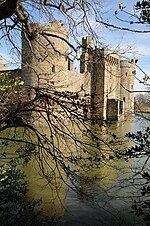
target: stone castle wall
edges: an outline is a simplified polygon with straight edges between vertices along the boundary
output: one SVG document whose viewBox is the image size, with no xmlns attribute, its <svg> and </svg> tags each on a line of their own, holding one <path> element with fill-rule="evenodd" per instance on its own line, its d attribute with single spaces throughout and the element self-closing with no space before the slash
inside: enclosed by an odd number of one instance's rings
<svg viewBox="0 0 150 226">
<path fill-rule="evenodd" d="M 93 49 L 92 41 L 91 37 L 83 38 L 82 45 L 85 48 L 82 50 L 81 61 L 81 72 L 85 74 L 89 75 L 90 79 L 91 99 L 92 112 L 92 116 L 98 118 L 105 120 L 118 120 L 123 119 L 125 115 L 134 111 L 134 92 L 132 92 L 134 89 L 134 80 L 135 64 L 130 63 L 126 60 L 121 60 L 119 55 L 106 48 L 100 49 L 96 49 L 98 48 Z"/>
<path fill-rule="evenodd" d="M 125 113 L 133 112 L 134 108 L 134 94 L 128 91 L 134 91 L 134 77 L 135 65 L 132 64 L 125 60 L 121 61 L 119 55 L 106 48 L 101 49 L 93 47 L 93 40 L 91 36 L 82 39 L 82 53 L 80 59 L 80 73 L 75 67 L 73 61 L 69 58 L 68 35 L 68 31 L 62 22 L 55 21 L 42 26 L 38 24 L 33 24 L 33 39 L 29 41 L 28 38 L 22 35 L 22 76 L 26 86 L 45 86 L 49 85 L 53 86 L 58 90 L 62 91 L 79 92 L 81 99 L 85 97 L 86 92 L 86 100 L 89 105 L 89 114 L 92 117 L 104 120 L 118 120 L 123 117 Z M 0 57 L 1 69 L 2 71 L 5 66 L 2 66 L 2 59 Z"/>
</svg>

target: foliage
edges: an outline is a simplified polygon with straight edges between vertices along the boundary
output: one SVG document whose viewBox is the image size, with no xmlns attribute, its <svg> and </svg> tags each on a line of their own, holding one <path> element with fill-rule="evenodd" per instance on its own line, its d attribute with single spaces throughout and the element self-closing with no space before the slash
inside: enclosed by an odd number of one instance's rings
<svg viewBox="0 0 150 226">
<path fill-rule="evenodd" d="M 139 174 L 143 179 L 143 186 L 141 182 L 141 185 L 140 201 L 138 200 L 139 201 L 134 200 L 134 204 L 132 206 L 132 211 L 130 211 L 134 213 L 138 216 L 142 216 L 145 222 L 148 223 L 149 223 L 150 215 L 149 213 L 150 209 L 150 177 L 149 168 L 150 148 L 150 128 L 148 127 L 143 131 L 137 131 L 137 133 L 136 134 L 130 133 L 129 132 L 126 136 L 130 138 L 135 144 L 135 145 L 128 150 L 127 149 L 126 155 L 130 158 L 135 158 L 142 159 L 144 160 L 141 169 L 139 166 L 139 170 L 136 174 L 136 175 Z"/>
<path fill-rule="evenodd" d="M 135 6 L 135 10 L 140 14 L 139 19 L 141 23 L 146 23 L 144 22 L 149 23 L 150 23 L 150 1 L 146 1 L 144 0 L 142 1 L 138 1 Z"/>
<path fill-rule="evenodd" d="M 21 79 L 22 78 L 18 77 L 12 78 L 9 72 L 0 72 L 0 127 L 4 126 L 7 122 L 8 124 L 11 116 L 12 120 L 15 120 L 14 115 L 15 108 L 18 107 L 19 103 L 18 102 L 18 98 L 20 94 L 22 87 L 24 83 Z"/>
<path fill-rule="evenodd" d="M 18 166 L 18 162 L 14 161 L 10 161 L 12 162 L 6 163 L 1 165 L 0 170 L 0 225 L 3 226 L 10 226 L 14 225 L 17 226 L 24 225 L 22 226 L 47 225 L 54 225 L 54 221 L 49 220 L 43 215 L 44 213 L 42 209 L 40 209 L 40 205 L 41 201 L 39 200 L 27 200 L 27 195 L 28 187 L 26 182 L 24 182 L 24 175 L 21 171 Z M 37 205 L 39 209 L 38 211 L 37 209 Z"/>
<path fill-rule="evenodd" d="M 108 165 L 108 159 L 121 158 L 118 154 L 119 148 L 123 146 L 120 140 L 120 146 L 116 148 L 117 139 L 115 133 L 110 139 L 105 139 L 101 133 L 99 125 L 88 119 L 87 115 L 83 114 L 83 110 L 87 108 L 87 104 L 83 102 L 79 102 L 79 94 L 82 92 L 84 96 L 88 95 L 82 89 L 77 92 L 60 92 L 51 84 L 45 88 L 37 87 L 29 87 L 31 93 L 35 94 L 30 99 L 27 93 L 22 92 L 22 83 L 20 79 L 9 79 L 7 73 L 1 73 L 0 100 L 0 130 L 3 132 L 13 128 L 13 133 L 1 134 L 2 146 L 5 150 L 7 141 L 12 144 L 25 144 L 25 149 L 18 149 L 19 156 L 26 163 L 34 156 L 38 162 L 43 176 L 47 179 L 48 183 L 52 183 L 52 178 L 56 177 L 56 171 L 58 171 L 58 176 L 69 187 L 84 195 L 84 191 L 81 191 L 80 182 L 90 182 L 90 175 L 82 177 L 81 171 L 86 174 L 89 168 L 96 169 L 100 168 L 102 163 Z M 77 58 L 79 49 L 83 46 L 79 41 L 81 37 L 81 30 L 85 34 L 92 34 L 96 45 L 101 45 L 93 28 L 90 15 L 94 15 L 95 23 L 115 27 L 104 22 L 99 9 L 100 1 L 65 1 L 61 0 L 55 1 L 27 0 L 25 1 L 14 1 L 14 7 L 7 13 L 1 14 L 1 37 L 7 39 L 14 49 L 20 50 L 16 37 L 20 38 L 20 33 L 24 34 L 32 52 L 32 42 L 35 38 L 37 34 L 32 31 L 31 22 L 37 22 L 41 18 L 47 22 L 56 20 L 61 17 L 65 22 L 69 29 L 69 33 L 75 38 L 73 39 L 77 46 L 71 44 L 70 41 L 68 43 L 72 57 Z M 25 203 L 27 188 L 27 184 L 22 182 L 23 176 L 21 172 L 14 166 L 1 165 L 1 178 L 0 183 L 2 187 L 1 211 L 1 224 L 8 226 L 13 224 L 18 225 L 28 225 L 46 225 L 34 211 L 35 202 Z M 148 131 L 144 134 L 140 132 L 136 135 L 128 134 L 128 137 L 139 143 L 136 147 L 129 149 L 125 157 L 137 157 L 147 155 L 149 150 Z M 136 3 L 135 23 L 142 23 L 149 22 L 149 14 L 148 1 Z M 120 4 L 119 8 L 121 12 L 125 12 L 126 7 Z M 40 35 L 47 38 L 53 34 L 43 34 L 41 31 Z M 142 191 L 146 194 L 149 190 L 146 186 Z M 0 4 L 0 12 L 5 9 L 4 5 Z M 48 129 L 48 133 L 42 128 L 45 124 Z M 48 159 L 53 160 L 53 164 L 49 164 Z M 129 20 L 130 25 L 134 23 L 134 20 Z M 64 178 L 65 174 L 68 178 L 67 182 Z M 3 3 L 11 3 L 7 0 Z M 39 118 L 42 123 L 38 124 Z M 15 205 L 15 210 L 11 207 Z M 52 173 L 50 173 L 45 164 Z M 28 65 L 29 69 L 32 66 Z"/>
<path fill-rule="evenodd" d="M 9 96 L 11 92 L 15 92 L 13 93 L 17 94 L 24 83 L 21 79 L 22 78 L 18 77 L 11 78 L 11 76 L 9 72 L 10 71 L 5 71 L 7 72 L 0 72 L 0 90 L 1 98 L 4 97 L 5 97 L 5 98 Z"/>
<path fill-rule="evenodd" d="M 150 1 L 143 0 L 141 1 L 137 1 L 133 7 L 134 11 L 133 12 L 128 11 L 126 5 L 122 4 L 123 3 L 119 4 L 119 11 L 117 9 L 115 12 L 115 16 L 120 20 L 123 22 L 128 22 L 130 24 L 149 24 L 150 22 Z M 131 19 L 123 19 L 118 16 L 119 12 L 124 13 L 126 15 Z M 133 30 L 129 28 L 124 30 L 139 32 L 138 31 L 140 32 L 140 30 Z M 143 32 L 145 32 L 144 29 Z"/>
<path fill-rule="evenodd" d="M 127 154 L 128 156 L 133 158 L 134 157 L 138 158 L 140 157 L 144 157 L 144 156 L 148 158 L 149 158 L 150 152 L 150 128 L 148 127 L 147 127 L 144 132 L 140 131 L 136 131 L 138 132 L 135 134 L 129 132 L 126 136 L 128 137 L 136 143 L 136 145 L 131 148 L 127 151 Z"/>
</svg>

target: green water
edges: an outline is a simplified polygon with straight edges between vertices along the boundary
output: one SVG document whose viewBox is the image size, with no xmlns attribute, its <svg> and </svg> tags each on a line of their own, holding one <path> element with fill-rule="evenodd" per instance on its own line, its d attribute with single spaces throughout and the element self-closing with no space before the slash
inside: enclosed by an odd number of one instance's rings
<svg viewBox="0 0 150 226">
<path fill-rule="evenodd" d="M 63 170 L 47 152 L 41 151 L 41 158 L 44 158 L 44 170 L 42 164 L 40 165 L 34 157 L 27 166 L 22 166 L 22 168 L 26 174 L 29 187 L 28 197 L 37 199 L 42 198 L 43 201 L 42 206 L 47 216 L 63 217 L 59 225 L 90 225 L 99 225 L 101 226 L 106 225 L 110 226 L 125 225 L 145 225 L 140 218 L 136 218 L 135 216 L 130 214 L 130 210 L 133 199 L 137 196 L 139 187 L 138 186 L 133 184 L 133 175 L 138 164 L 136 159 L 127 161 L 120 159 L 109 159 L 110 153 L 110 148 L 124 150 L 130 146 L 132 143 L 124 139 L 125 134 L 130 131 L 135 132 L 138 130 L 143 130 L 149 123 L 149 121 L 139 116 L 132 116 L 126 121 L 109 125 L 105 125 L 96 128 L 92 126 L 93 133 L 98 133 L 101 139 L 105 141 L 99 148 L 91 148 L 91 146 L 84 146 L 83 151 L 86 150 L 84 154 L 80 149 L 82 147 L 76 147 L 73 142 L 69 142 L 68 148 L 67 143 L 62 136 L 57 144 L 60 149 L 64 151 L 65 159 L 69 158 L 69 155 L 76 156 L 77 153 L 83 157 L 88 158 L 91 153 L 101 156 L 102 152 L 106 157 L 101 159 L 98 167 L 92 167 L 91 159 L 86 160 L 86 163 L 76 164 L 74 163 L 69 166 L 73 169 L 78 168 L 78 175 L 82 178 L 74 186 Z M 19 147 L 15 147 L 15 143 L 11 143 L 11 145 L 3 147 L 3 151 L 7 151 L 9 159 L 14 156 L 14 151 Z M 79 139 L 83 139 L 87 143 L 92 143 L 89 136 L 83 135 L 78 128 L 75 130 L 70 128 L 70 132 L 78 133 Z M 81 193 L 77 193 L 69 187 L 75 189 L 76 185 L 80 189 Z M 112 134 L 116 135 L 119 142 L 114 143 Z M 20 131 L 18 136 L 22 137 L 23 131 Z M 41 169 L 44 171 L 44 178 Z M 25 140 L 30 140 L 27 136 Z M 148 113 L 145 117 L 149 117 Z M 87 177 L 89 181 L 85 181 Z M 46 133 L 46 128 L 43 133 Z M 79 167 L 80 164 L 84 167 Z M 105 145 L 106 142 L 109 146 Z M 57 155 L 59 157 L 58 152 Z"/>
</svg>

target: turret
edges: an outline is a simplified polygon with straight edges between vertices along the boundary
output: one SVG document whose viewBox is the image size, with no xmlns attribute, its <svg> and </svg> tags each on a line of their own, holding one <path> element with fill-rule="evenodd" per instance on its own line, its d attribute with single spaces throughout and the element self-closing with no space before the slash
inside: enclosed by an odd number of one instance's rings
<svg viewBox="0 0 150 226">
<path fill-rule="evenodd" d="M 67 54 L 68 56 L 68 34 L 67 30 L 62 22 L 54 21 L 55 22 L 45 24 L 43 27 L 38 24 L 32 24 L 32 28 L 33 38 L 29 39 L 23 33 L 22 38 L 22 76 L 24 80 L 26 85 L 37 86 L 41 84 L 47 84 L 57 82 L 61 79 L 59 79 L 60 75 L 62 80 L 64 75 L 66 75 L 66 71 L 68 67 Z"/>
<path fill-rule="evenodd" d="M 91 61 L 92 55 L 93 41 L 93 37 L 91 36 L 87 36 L 86 38 L 82 38 L 82 51 L 80 65 L 80 73 L 84 73 L 91 72 Z"/>
<path fill-rule="evenodd" d="M 126 60 L 122 60 L 120 63 L 121 71 L 121 84 L 120 82 L 121 90 L 120 89 L 121 97 L 122 101 L 123 99 L 124 105 L 124 113 L 127 114 L 130 112 L 134 112 L 134 82 L 135 68 L 135 64 L 131 63 L 130 62 Z"/>
</svg>

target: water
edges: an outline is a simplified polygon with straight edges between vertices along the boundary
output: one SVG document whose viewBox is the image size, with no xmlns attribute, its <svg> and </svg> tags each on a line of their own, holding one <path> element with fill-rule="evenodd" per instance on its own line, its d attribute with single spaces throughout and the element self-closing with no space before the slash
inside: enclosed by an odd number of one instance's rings
<svg viewBox="0 0 150 226">
<path fill-rule="evenodd" d="M 88 184 L 82 180 L 78 181 L 76 185 L 80 188 L 81 193 L 73 191 L 70 187 L 75 188 L 59 166 L 56 170 L 56 165 L 54 159 L 48 160 L 46 152 L 44 155 L 45 159 L 48 163 L 45 168 L 48 173 L 49 171 L 49 184 L 46 179 L 43 178 L 43 174 L 41 173 L 42 165 L 40 167 L 35 159 L 31 161 L 29 165 L 23 168 L 27 176 L 29 187 L 28 197 L 37 199 L 42 198 L 43 201 L 42 206 L 47 216 L 62 217 L 60 222 L 57 224 L 60 226 L 97 226 L 118 226 L 123 225 L 130 226 L 135 225 L 144 226 L 145 224 L 142 219 L 143 218 L 137 217 L 131 213 L 131 207 L 134 201 L 137 200 L 140 193 L 141 183 L 143 182 L 141 178 L 137 177 L 133 177 L 137 171 L 142 166 L 145 159 L 131 159 L 127 161 L 121 159 L 102 159 L 99 167 L 93 168 L 89 163 L 89 167 L 86 170 L 81 168 L 78 173 L 83 179 L 89 177 Z M 114 148 L 122 150 L 128 148 L 132 143 L 124 139 L 125 134 L 131 131 L 135 132 L 139 130 L 143 130 L 149 125 L 150 115 L 145 113 L 143 116 L 132 116 L 126 121 L 106 126 L 101 127 L 101 138 L 104 139 Z M 119 143 L 115 146 L 113 147 L 112 135 L 110 140 L 110 134 L 114 134 L 119 137 Z M 103 148 L 103 152 L 106 156 L 108 158 L 107 148 L 104 144 Z M 72 155 L 76 151 L 74 146 L 72 144 Z M 94 152 L 90 148 L 88 152 Z"/>
<path fill-rule="evenodd" d="M 94 197 L 94 202 L 90 201 L 78 196 L 74 191 L 68 190 L 67 195 L 65 201 L 65 206 L 66 210 L 63 219 L 60 225 L 87 225 L 91 226 L 92 225 L 96 226 L 97 225 L 103 226 L 107 225 L 110 226 L 129 225 L 127 226 L 136 225 L 141 225 L 139 226 L 146 225 L 141 218 L 136 216 L 130 212 L 133 200 L 137 200 L 137 196 L 139 195 L 140 181 L 133 181 L 133 176 L 135 169 L 139 163 L 137 159 L 126 162 L 121 160 L 113 161 L 106 167 L 103 167 L 97 171 L 97 175 L 102 174 L 102 171 L 105 172 L 105 176 L 103 180 L 96 181 L 88 188 Z M 142 130 L 149 125 L 149 121 L 145 118 L 150 119 L 150 115 L 146 114 L 148 115 L 144 115 L 146 118 L 139 116 L 129 118 L 128 121 L 116 124 L 112 126 L 109 130 L 121 133 L 123 137 L 127 132 L 131 131 L 135 132 L 138 130 Z"/>
</svg>

